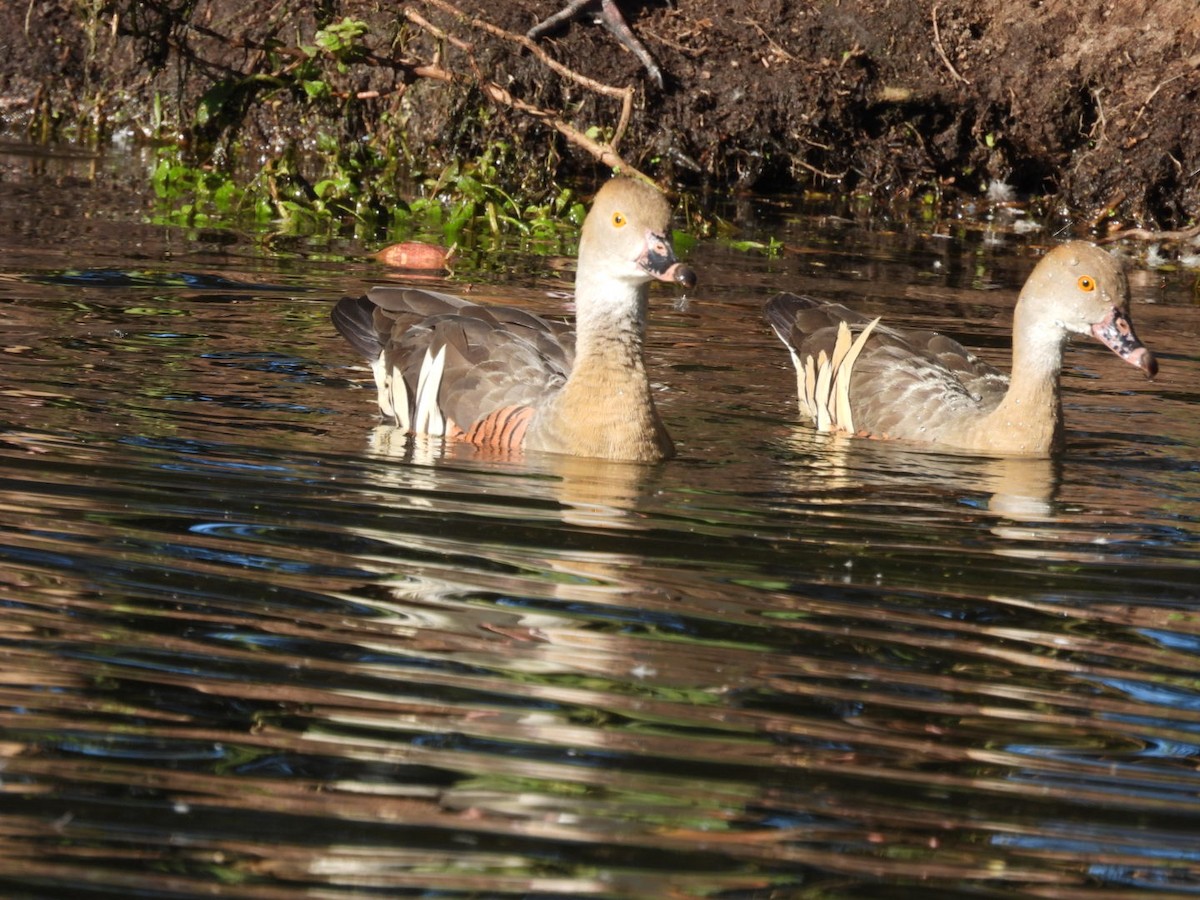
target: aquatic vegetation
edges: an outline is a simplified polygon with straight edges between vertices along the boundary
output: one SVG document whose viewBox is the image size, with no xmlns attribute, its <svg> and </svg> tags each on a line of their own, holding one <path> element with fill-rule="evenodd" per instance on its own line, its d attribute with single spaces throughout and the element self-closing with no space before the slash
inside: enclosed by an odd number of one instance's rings
<svg viewBox="0 0 1200 900">
<path fill-rule="evenodd" d="M 563 142 L 608 168 L 636 176 L 639 159 L 625 159 L 617 152 L 634 112 L 634 87 L 603 84 L 564 67 L 533 41 L 479 19 L 464 19 L 457 8 L 438 0 L 436 22 L 409 8 L 402 19 L 382 20 L 361 9 L 323 9 L 295 29 L 282 31 L 255 13 L 235 40 L 216 41 L 233 23 L 186 28 L 191 13 L 138 5 L 111 21 L 96 13 L 90 21 L 97 36 L 107 24 L 131 40 L 143 63 L 156 72 L 176 58 L 210 74 L 175 94 L 156 85 L 148 115 L 125 125 L 126 142 L 154 147 L 148 177 L 154 198 L 152 221 L 179 226 L 262 232 L 290 238 L 348 238 L 373 247 L 416 239 L 442 245 L 495 247 L 498 241 L 528 243 L 534 253 L 568 253 L 585 208 L 574 188 L 564 185 Z M 497 39 L 506 57 L 528 60 L 592 101 L 566 103 L 555 95 L 520 97 L 504 88 L 466 37 Z M 428 133 L 449 110 L 453 125 L 431 143 Z M 529 139 L 543 129 L 561 136 L 562 142 Z M 598 184 L 590 174 L 578 187 L 586 198 Z M 96 121 L 95 128 L 113 128 L 116 123 Z"/>
<path fill-rule="evenodd" d="M 243 182 L 230 172 L 188 163 L 179 147 L 162 147 L 150 177 L 157 202 L 152 218 L 161 223 L 191 226 L 218 226 L 306 235 L 349 236 L 369 242 L 398 242 L 421 238 L 448 245 L 517 237 L 559 253 L 586 213 L 584 203 L 570 187 L 559 187 L 542 200 L 525 200 L 499 183 L 499 161 L 512 152 L 506 145 L 492 145 L 477 159 L 453 162 L 436 173 L 400 175 L 396 159 L 364 150 L 353 154 L 334 151 L 327 139 L 318 141 L 318 147 L 331 153 L 311 161 L 291 152 L 266 163 L 255 176 Z M 309 179 L 306 168 L 326 167 L 319 179 Z"/>
<path fill-rule="evenodd" d="M 265 45 L 259 70 L 218 80 L 200 96 L 189 118 L 184 112 L 184 141 L 163 140 L 161 107 L 156 105 L 155 136 L 161 143 L 150 179 L 156 198 L 154 220 L 179 225 L 267 229 L 287 235 L 348 236 L 366 242 L 391 242 L 422 238 L 445 244 L 516 237 L 550 245 L 557 253 L 562 235 L 573 233 L 585 212 L 574 191 L 544 177 L 548 169 L 504 141 L 485 139 L 490 111 L 484 103 L 458 123 L 463 132 L 479 134 L 473 150 L 465 156 L 436 159 L 412 152 L 398 111 L 386 112 L 370 133 L 351 138 L 354 129 L 336 123 L 360 121 L 371 98 L 348 87 L 352 67 L 387 65 L 373 47 L 388 36 L 373 33 L 366 22 L 346 16 L 317 30 L 310 41 Z M 244 125 L 252 115 L 278 101 L 308 107 L 318 125 L 315 135 L 290 140 L 255 166 Z M 527 174 L 535 170 L 543 174 L 535 181 Z"/>
</svg>

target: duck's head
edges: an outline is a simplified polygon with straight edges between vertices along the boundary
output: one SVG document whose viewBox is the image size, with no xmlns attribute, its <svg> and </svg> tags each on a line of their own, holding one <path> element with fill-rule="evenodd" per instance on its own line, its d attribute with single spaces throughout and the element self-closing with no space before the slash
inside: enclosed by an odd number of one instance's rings
<svg viewBox="0 0 1200 900">
<path fill-rule="evenodd" d="M 675 257 L 670 236 L 671 209 L 665 197 L 650 185 L 629 178 L 619 177 L 608 181 L 597 194 L 582 229 L 579 253 L 579 267 L 602 271 L 610 276 L 640 284 L 655 280 L 678 283 L 689 288 L 696 284 L 695 272 Z"/>
<path fill-rule="evenodd" d="M 1073 241 L 1054 247 L 1036 266 L 1022 290 L 1019 304 L 1035 310 L 1039 320 L 1053 323 L 1065 332 L 1092 335 L 1125 361 L 1142 369 L 1152 378 L 1157 372 L 1157 363 L 1153 355 L 1136 337 L 1129 312 L 1129 288 L 1122 266 L 1111 254 L 1088 242 Z"/>
</svg>

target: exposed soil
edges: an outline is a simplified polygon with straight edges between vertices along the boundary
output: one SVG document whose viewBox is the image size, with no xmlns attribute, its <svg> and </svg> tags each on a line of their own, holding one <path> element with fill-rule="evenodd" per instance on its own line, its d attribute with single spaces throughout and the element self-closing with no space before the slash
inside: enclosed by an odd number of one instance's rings
<svg viewBox="0 0 1200 900">
<path fill-rule="evenodd" d="M 674 0 L 624 0 L 626 16 L 666 75 L 663 89 L 656 88 L 634 56 L 586 19 L 563 26 L 537 44 L 556 60 L 606 85 L 635 87 L 633 114 L 617 148 L 627 162 L 664 181 L 691 188 L 789 190 L 806 185 L 887 197 L 932 189 L 978 193 L 1001 181 L 1022 193 L 1055 196 L 1087 223 L 1180 227 L 1200 218 L 1200 18 L 1193 0 L 941 0 Z M 0 4 L 0 109 L 10 133 L 82 122 L 150 133 L 153 98 L 202 154 L 235 153 L 246 164 L 305 142 L 321 127 L 349 145 L 371 137 L 419 160 L 474 152 L 499 138 L 514 144 L 530 181 L 588 173 L 599 164 L 552 123 L 555 117 L 581 131 L 616 127 L 621 103 L 553 72 L 536 54 L 425 1 L 398 5 L 352 0 L 246 4 L 240 0 L 108 2 L 88 21 L 72 0 Z M 327 66 L 331 95 L 315 101 L 299 88 L 300 44 L 311 43 L 317 29 L 346 16 L 367 21 L 370 53 Z M 556 0 L 461 1 L 459 8 L 517 34 L 560 7 Z M 433 36 L 436 28 L 470 44 L 470 50 Z M 508 93 L 506 101 L 479 89 L 487 81 Z M 430 26 L 403 17 L 406 8 L 417 12 Z"/>
</svg>

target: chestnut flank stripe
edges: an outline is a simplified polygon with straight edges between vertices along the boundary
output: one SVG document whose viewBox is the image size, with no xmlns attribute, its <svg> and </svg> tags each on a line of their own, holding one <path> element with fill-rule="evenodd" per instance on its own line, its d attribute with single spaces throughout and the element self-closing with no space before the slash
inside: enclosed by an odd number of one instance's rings
<svg viewBox="0 0 1200 900">
<path fill-rule="evenodd" d="M 510 450 L 521 449 L 528 426 L 534 411 L 533 407 L 523 406 L 509 406 L 497 410 L 478 420 L 474 424 L 463 436 L 463 440 L 476 445 L 495 449 Z"/>
</svg>

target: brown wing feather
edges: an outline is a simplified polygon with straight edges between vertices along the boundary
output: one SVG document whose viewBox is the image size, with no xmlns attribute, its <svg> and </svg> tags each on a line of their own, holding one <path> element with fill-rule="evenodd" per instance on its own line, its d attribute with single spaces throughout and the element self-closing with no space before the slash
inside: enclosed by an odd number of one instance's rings
<svg viewBox="0 0 1200 900">
<path fill-rule="evenodd" d="M 947 416 L 957 416 L 963 408 L 987 411 L 999 403 L 1007 387 L 1007 377 L 952 339 L 933 331 L 901 331 L 880 325 L 875 328 L 854 364 L 850 385 L 850 399 L 855 430 L 881 436 L 920 438 Z M 843 321 L 857 334 L 871 321 L 868 317 L 841 305 L 785 293 L 769 300 L 765 311 L 769 324 L 802 363 L 823 353 L 831 357 L 836 346 L 838 325 Z"/>
<path fill-rule="evenodd" d="M 501 412 L 539 406 L 564 384 L 573 363 L 573 334 L 569 327 L 511 307 L 482 306 L 452 295 L 417 289 L 387 286 L 370 289 L 366 297 L 342 299 L 330 315 L 336 327 L 353 346 L 373 361 L 382 355 L 383 370 L 404 379 L 411 412 L 423 368 L 429 358 L 443 352 L 444 358 L 437 403 L 443 417 L 453 422 L 467 438 L 493 435 L 510 443 L 523 435 L 529 417 Z"/>
<path fill-rule="evenodd" d="M 330 313 L 331 320 L 338 331 L 351 345 L 359 353 L 368 360 L 374 361 L 382 350 L 381 337 L 374 322 L 375 306 L 366 296 L 348 297 L 341 298 Z"/>
</svg>

